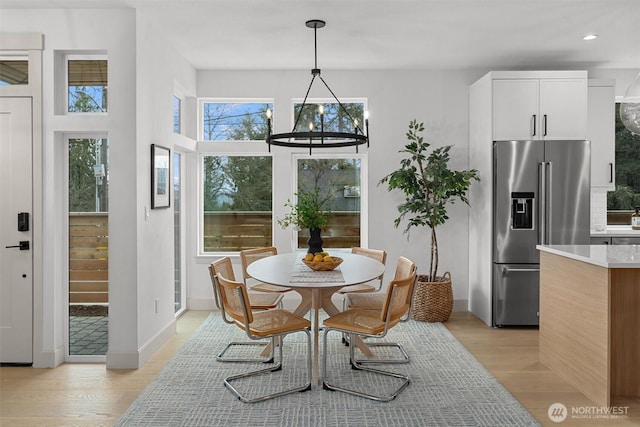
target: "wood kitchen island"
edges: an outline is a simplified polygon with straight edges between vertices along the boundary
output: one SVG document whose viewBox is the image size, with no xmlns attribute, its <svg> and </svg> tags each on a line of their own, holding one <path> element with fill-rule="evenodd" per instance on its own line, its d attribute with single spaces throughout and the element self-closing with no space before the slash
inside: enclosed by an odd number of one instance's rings
<svg viewBox="0 0 640 427">
<path fill-rule="evenodd" d="M 629 397 L 640 397 L 640 245 L 539 245 L 540 255 L 540 310 L 539 355 L 540 362 L 568 381 L 598 405 L 608 407 L 618 398 Z"/>
</svg>

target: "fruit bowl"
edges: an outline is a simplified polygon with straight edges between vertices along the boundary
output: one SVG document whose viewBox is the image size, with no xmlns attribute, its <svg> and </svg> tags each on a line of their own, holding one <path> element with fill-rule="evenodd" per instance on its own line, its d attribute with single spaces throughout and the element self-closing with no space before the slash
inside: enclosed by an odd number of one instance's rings
<svg viewBox="0 0 640 427">
<path fill-rule="evenodd" d="M 333 261 L 307 261 L 303 257 L 302 262 L 310 268 L 315 271 L 329 271 L 333 270 L 343 262 L 342 258 L 332 256 Z"/>
</svg>

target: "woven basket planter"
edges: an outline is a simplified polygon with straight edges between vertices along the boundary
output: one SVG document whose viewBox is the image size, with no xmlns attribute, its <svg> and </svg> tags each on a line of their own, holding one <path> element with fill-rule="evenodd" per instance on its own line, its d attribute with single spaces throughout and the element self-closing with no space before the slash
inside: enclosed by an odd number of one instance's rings
<svg viewBox="0 0 640 427">
<path fill-rule="evenodd" d="M 412 318 L 419 321 L 434 322 L 445 322 L 449 317 L 452 311 L 453 305 L 453 296 L 450 273 L 446 272 L 442 277 L 437 277 L 437 282 L 428 282 L 428 276 L 420 275 L 416 284 L 412 309 Z"/>
</svg>

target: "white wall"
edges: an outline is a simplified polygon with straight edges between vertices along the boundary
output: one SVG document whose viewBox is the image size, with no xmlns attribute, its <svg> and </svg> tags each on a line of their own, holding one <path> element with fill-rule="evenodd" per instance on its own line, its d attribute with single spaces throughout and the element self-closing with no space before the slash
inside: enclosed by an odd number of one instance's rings
<svg viewBox="0 0 640 427">
<path fill-rule="evenodd" d="M 173 199 L 169 209 L 150 209 L 150 144 L 158 144 L 169 148 L 173 154 L 176 149 L 187 150 L 195 148 L 195 142 L 173 134 L 173 102 L 174 88 L 178 86 L 185 96 L 195 96 L 196 72 L 167 42 L 162 35 L 162 28 L 157 28 L 140 11 L 137 24 L 137 77 L 136 81 L 137 115 L 136 149 L 137 155 L 137 199 L 130 219 L 137 224 L 137 291 L 138 339 L 142 360 L 146 360 L 175 330 L 174 297 L 174 232 Z M 144 213 L 149 210 L 148 220 Z M 156 299 L 159 308 L 156 313 Z M 187 111 L 188 115 L 196 111 Z"/>
</svg>

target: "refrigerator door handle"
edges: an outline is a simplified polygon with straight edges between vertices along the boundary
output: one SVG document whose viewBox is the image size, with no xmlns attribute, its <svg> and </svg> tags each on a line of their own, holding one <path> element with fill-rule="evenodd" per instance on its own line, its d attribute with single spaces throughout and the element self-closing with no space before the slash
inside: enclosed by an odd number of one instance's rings
<svg viewBox="0 0 640 427">
<path fill-rule="evenodd" d="M 546 212 L 548 221 L 545 227 L 547 232 L 546 239 L 546 244 L 552 244 L 553 228 L 552 230 L 553 220 L 553 162 L 547 162 L 547 176 L 546 183 L 547 187 L 545 192 L 547 193 L 546 208 Z"/>
<path fill-rule="evenodd" d="M 504 267 L 502 268 L 503 274 L 504 274 L 512 272 L 538 272 L 541 270 L 538 268 L 514 268 Z"/>
<path fill-rule="evenodd" d="M 538 175 L 539 179 L 538 187 L 540 201 L 538 205 L 539 207 L 539 211 L 538 220 L 539 224 L 538 228 L 539 232 L 538 241 L 539 244 L 545 244 L 546 222 L 545 214 L 546 208 L 546 162 L 542 162 L 538 164 L 539 168 Z"/>
</svg>

